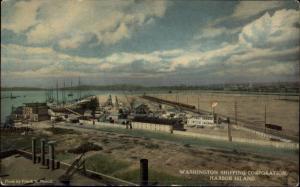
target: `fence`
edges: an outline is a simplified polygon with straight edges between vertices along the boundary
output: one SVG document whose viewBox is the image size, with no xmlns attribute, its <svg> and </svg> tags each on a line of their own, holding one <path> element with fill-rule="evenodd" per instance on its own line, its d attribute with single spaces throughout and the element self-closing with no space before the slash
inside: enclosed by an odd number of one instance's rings
<svg viewBox="0 0 300 187">
<path fill-rule="evenodd" d="M 95 120 L 95 122 L 87 120 L 80 120 L 79 122 L 85 126 L 90 127 L 96 128 L 107 127 L 123 128 L 126 128 L 126 125 L 112 123 L 100 122 L 96 122 Z"/>
<path fill-rule="evenodd" d="M 265 133 L 251 129 L 241 126 L 236 125 L 232 125 L 235 129 L 239 129 L 247 132 L 252 133 L 256 135 L 271 139 L 277 139 L 284 142 L 290 142 L 292 141 L 284 138 L 281 138 L 281 137 L 270 134 Z"/>
<path fill-rule="evenodd" d="M 295 150 L 299 149 L 299 143 L 285 142 L 281 142 L 267 141 L 250 139 L 242 138 L 232 138 L 232 142 L 243 143 L 253 144 L 257 145 L 266 146 L 272 146 L 278 148 L 296 149 Z M 228 141 L 228 137 L 224 136 L 218 136 L 202 134 L 189 132 L 183 131 L 178 131 L 174 130 L 173 133 L 175 135 L 179 135 L 198 138 L 212 139 L 224 141 Z"/>
<path fill-rule="evenodd" d="M 132 125 L 133 129 L 137 129 L 155 131 L 165 132 L 172 133 L 175 135 L 185 136 L 189 137 L 209 139 L 224 141 L 228 141 L 228 137 L 226 136 L 220 136 L 203 134 L 184 131 L 181 131 L 173 130 L 172 126 L 168 125 L 151 124 L 147 123 L 133 122 Z M 278 148 L 294 149 L 295 150 L 299 149 L 299 143 L 289 142 L 279 142 L 273 141 L 259 140 L 243 138 L 236 138 L 232 137 L 232 142 L 242 143 L 253 144 L 263 146 L 272 146 Z M 126 126 L 124 125 L 108 123 L 99 122 L 95 122 L 94 126 L 92 121 L 88 121 L 82 120 L 82 123 L 83 121 L 85 127 L 101 128 L 101 126 L 113 127 L 122 128 L 126 128 Z M 247 129 L 252 131 L 255 133 L 261 133 L 250 129 Z M 271 135 L 265 134 L 266 137 L 271 136 L 273 135 Z"/>
<path fill-rule="evenodd" d="M 149 123 L 136 122 L 132 122 L 132 129 L 139 129 L 152 131 L 156 131 L 172 133 L 173 131 L 173 127 L 170 125 L 165 125 Z M 110 127 L 121 128 L 125 129 L 126 127 L 126 125 L 111 123 L 100 122 L 96 122 L 85 120 L 80 120 L 80 124 L 81 122 L 84 126 L 85 127 L 92 127 L 98 129 L 96 128 L 106 127 Z"/>
</svg>

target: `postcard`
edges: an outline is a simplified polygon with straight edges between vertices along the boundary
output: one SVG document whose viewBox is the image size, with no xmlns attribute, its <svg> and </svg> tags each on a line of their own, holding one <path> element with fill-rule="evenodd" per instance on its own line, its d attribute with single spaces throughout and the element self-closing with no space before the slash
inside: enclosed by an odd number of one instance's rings
<svg viewBox="0 0 300 187">
<path fill-rule="evenodd" d="M 281 1 L 211 0 L 1 0 L 1 144 L 0 181 L 3 186 L 153 186 L 299 186 L 299 85 L 300 17 L 299 2 L 292 0 Z"/>
</svg>

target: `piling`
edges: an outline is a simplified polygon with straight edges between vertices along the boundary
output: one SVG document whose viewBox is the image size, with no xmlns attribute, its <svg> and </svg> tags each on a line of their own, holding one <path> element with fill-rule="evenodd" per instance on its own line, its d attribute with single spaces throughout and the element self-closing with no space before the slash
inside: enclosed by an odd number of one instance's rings
<svg viewBox="0 0 300 187">
<path fill-rule="evenodd" d="M 148 184 L 148 159 L 141 159 L 140 162 L 140 185 L 143 186 L 147 186 Z"/>
<path fill-rule="evenodd" d="M 36 138 L 32 138 L 32 160 L 35 165 L 36 162 Z"/>
<path fill-rule="evenodd" d="M 41 164 L 44 165 L 45 165 L 45 139 L 41 139 Z"/>
<path fill-rule="evenodd" d="M 46 161 L 46 165 L 49 170 L 49 158 L 47 158 Z"/>
<path fill-rule="evenodd" d="M 57 161 L 56 164 L 56 169 L 59 169 L 60 167 L 60 161 Z"/>
<path fill-rule="evenodd" d="M 49 165 L 51 170 L 54 170 L 55 168 L 55 162 L 54 158 L 55 160 L 54 153 L 54 143 L 55 143 L 54 141 L 50 141 L 49 143 L 48 141 L 49 151 L 49 160 L 50 164 Z"/>
</svg>

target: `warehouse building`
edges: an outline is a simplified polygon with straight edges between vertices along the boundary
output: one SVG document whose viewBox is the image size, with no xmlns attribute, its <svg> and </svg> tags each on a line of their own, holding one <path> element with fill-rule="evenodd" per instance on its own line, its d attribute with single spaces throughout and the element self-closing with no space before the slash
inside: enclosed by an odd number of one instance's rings
<svg viewBox="0 0 300 187">
<path fill-rule="evenodd" d="M 50 117 L 48 113 L 48 107 L 46 103 L 24 103 L 25 106 L 23 108 L 23 115 L 24 119 L 27 119 L 34 122 L 48 120 L 50 119 Z"/>
</svg>

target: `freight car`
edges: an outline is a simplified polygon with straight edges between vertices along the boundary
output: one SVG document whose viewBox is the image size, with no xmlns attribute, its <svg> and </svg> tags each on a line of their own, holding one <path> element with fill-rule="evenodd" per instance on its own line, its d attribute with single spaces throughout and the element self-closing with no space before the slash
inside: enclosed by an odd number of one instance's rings
<svg viewBox="0 0 300 187">
<path fill-rule="evenodd" d="M 145 95 L 140 97 L 142 97 L 142 98 L 152 101 L 160 103 L 169 104 L 175 106 L 177 106 L 188 109 L 192 109 L 194 110 L 197 108 L 193 105 L 191 105 L 177 102 L 166 100 L 165 100 L 158 98 L 150 96 Z"/>
</svg>

